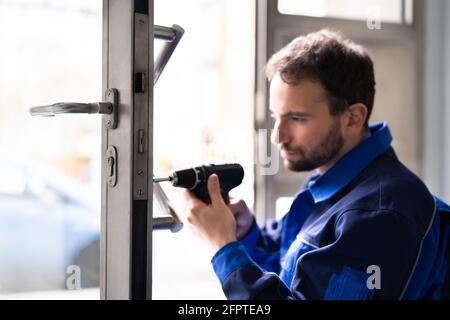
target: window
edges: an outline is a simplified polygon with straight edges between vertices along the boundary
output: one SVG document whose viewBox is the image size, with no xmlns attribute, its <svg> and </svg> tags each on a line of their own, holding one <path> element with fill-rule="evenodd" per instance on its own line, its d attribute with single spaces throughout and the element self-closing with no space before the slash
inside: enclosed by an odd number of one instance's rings
<svg viewBox="0 0 450 320">
<path fill-rule="evenodd" d="M 408 24 L 412 24 L 413 0 L 368 0 L 364 1 L 352 0 L 298 0 L 294 1 L 290 0 L 278 0 L 278 8 L 279 12 L 285 14 L 310 16 L 313 17 L 325 17 L 346 19 L 353 20 L 362 20 L 364 21 L 378 17 L 382 22 L 399 24 L 404 22 Z"/>
</svg>

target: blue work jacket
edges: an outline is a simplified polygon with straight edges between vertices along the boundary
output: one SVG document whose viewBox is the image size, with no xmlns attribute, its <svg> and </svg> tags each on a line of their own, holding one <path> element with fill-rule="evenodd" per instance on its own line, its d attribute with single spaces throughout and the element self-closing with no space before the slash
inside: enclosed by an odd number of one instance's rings
<svg viewBox="0 0 450 320">
<path fill-rule="evenodd" d="M 449 222 L 450 208 L 443 202 L 433 196 L 419 178 L 399 162 L 391 145 L 392 137 L 386 123 L 378 123 L 370 126 L 370 136 L 344 156 L 321 177 L 315 171 L 304 183 L 295 197 L 288 213 L 279 221 L 269 221 L 261 230 L 254 221 L 251 231 L 244 239 L 227 244 L 214 255 L 212 263 L 227 298 L 232 299 L 430 299 L 449 298 L 448 255 Z"/>
</svg>

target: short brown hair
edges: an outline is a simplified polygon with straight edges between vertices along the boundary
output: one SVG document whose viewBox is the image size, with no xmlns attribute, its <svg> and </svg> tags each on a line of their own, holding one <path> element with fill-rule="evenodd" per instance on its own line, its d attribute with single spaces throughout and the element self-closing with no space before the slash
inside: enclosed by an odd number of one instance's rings
<svg viewBox="0 0 450 320">
<path fill-rule="evenodd" d="M 306 79 L 319 81 L 327 92 L 331 115 L 339 115 L 350 105 L 356 103 L 362 103 L 369 109 L 365 124 L 366 128 L 373 107 L 375 91 L 375 82 L 373 64 L 372 60 L 365 48 L 355 43 L 338 32 L 331 29 L 324 29 L 295 38 L 286 46 L 272 56 L 266 66 L 266 75 L 270 82 L 277 72 L 285 83 L 296 85 L 302 80 Z"/>
</svg>

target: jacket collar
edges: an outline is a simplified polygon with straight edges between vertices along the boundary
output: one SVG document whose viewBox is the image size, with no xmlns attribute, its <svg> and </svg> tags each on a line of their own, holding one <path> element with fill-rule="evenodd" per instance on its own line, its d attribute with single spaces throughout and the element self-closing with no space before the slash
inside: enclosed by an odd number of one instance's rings
<svg viewBox="0 0 450 320">
<path fill-rule="evenodd" d="M 309 188 L 315 203 L 329 199 L 343 188 L 352 180 L 377 157 L 385 152 L 389 149 L 392 139 L 390 131 L 386 122 L 379 122 L 369 126 L 370 136 L 363 141 L 340 159 L 321 177 L 316 170 L 314 171 L 306 185 Z"/>
</svg>

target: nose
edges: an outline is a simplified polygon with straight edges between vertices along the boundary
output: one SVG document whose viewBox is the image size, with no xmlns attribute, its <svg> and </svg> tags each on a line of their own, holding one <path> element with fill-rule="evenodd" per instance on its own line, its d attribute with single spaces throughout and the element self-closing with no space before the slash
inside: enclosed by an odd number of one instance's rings
<svg viewBox="0 0 450 320">
<path fill-rule="evenodd" d="M 273 130 L 271 134 L 271 142 L 276 145 L 282 144 L 288 142 L 289 138 L 288 131 L 284 122 L 285 121 L 280 120 L 276 120 L 274 126 Z"/>
</svg>

